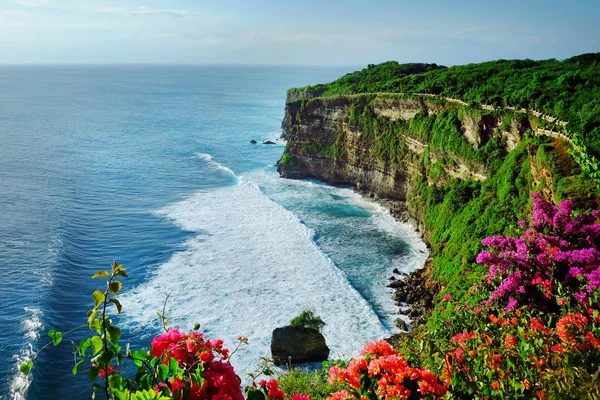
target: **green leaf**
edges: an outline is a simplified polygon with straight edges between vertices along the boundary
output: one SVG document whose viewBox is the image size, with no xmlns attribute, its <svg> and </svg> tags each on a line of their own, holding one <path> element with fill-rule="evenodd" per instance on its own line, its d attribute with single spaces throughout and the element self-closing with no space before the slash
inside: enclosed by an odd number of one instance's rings
<svg viewBox="0 0 600 400">
<path fill-rule="evenodd" d="M 177 371 L 179 367 L 178 362 L 174 357 L 170 357 L 169 360 L 168 365 L 169 363 L 169 371 L 170 371 L 172 375 L 176 375 Z"/>
<path fill-rule="evenodd" d="M 193 377 L 195 381 L 194 383 L 198 384 L 201 388 L 203 386 L 204 382 L 203 373 L 204 369 L 203 367 L 199 365 L 194 372 Z"/>
<path fill-rule="evenodd" d="M 72 374 L 75 375 L 77 374 L 79 365 L 82 363 L 83 363 L 84 360 L 83 359 L 77 362 L 76 363 L 72 369 Z"/>
<path fill-rule="evenodd" d="M 263 392 L 259 390 L 255 389 L 249 389 L 246 395 L 247 400 L 267 400 Z"/>
<path fill-rule="evenodd" d="M 28 361 L 21 364 L 19 368 L 22 373 L 28 376 L 33 366 L 33 362 L 32 360 L 28 360 Z"/>
<path fill-rule="evenodd" d="M 91 343 L 93 351 L 93 355 L 95 355 L 101 351 L 103 347 L 103 342 L 100 336 L 93 336 L 91 339 Z"/>
<path fill-rule="evenodd" d="M 124 270 L 117 271 L 115 275 L 118 276 L 120 276 L 124 278 L 128 278 L 128 274 L 124 271 L 126 269 L 122 269 Z"/>
<path fill-rule="evenodd" d="M 160 380 L 164 382 L 165 381 L 166 381 L 168 377 L 169 369 L 166 365 L 162 364 L 158 366 L 160 367 L 159 368 L 158 371 Z"/>
<path fill-rule="evenodd" d="M 106 364 L 109 364 L 112 359 L 114 355 L 114 354 L 111 349 L 107 349 L 106 351 L 102 352 L 102 353 L 99 359 L 102 362 Z"/>
<path fill-rule="evenodd" d="M 81 356 L 85 356 L 85 354 L 87 350 L 91 345 L 91 340 L 92 339 L 88 338 L 87 339 L 81 342 L 80 343 L 78 347 Z"/>
<path fill-rule="evenodd" d="M 100 271 L 96 273 L 91 277 L 94 278 L 108 277 L 111 275 L 106 271 Z"/>
<path fill-rule="evenodd" d="M 109 288 L 112 294 L 115 295 L 119 292 L 122 287 L 122 282 L 118 281 L 114 281 L 109 284 Z"/>
<path fill-rule="evenodd" d="M 122 307 L 121 303 L 117 299 L 113 297 L 109 301 L 113 303 L 116 307 L 119 315 L 121 313 Z"/>
<path fill-rule="evenodd" d="M 99 290 L 95 290 L 92 295 L 94 299 L 94 303 L 95 307 L 97 307 L 104 302 L 106 297 L 104 292 L 103 292 Z"/>
<path fill-rule="evenodd" d="M 88 377 L 90 381 L 92 381 L 96 379 L 101 369 L 99 366 L 92 366 L 89 371 L 88 373 Z"/>
<path fill-rule="evenodd" d="M 143 364 L 142 359 L 143 361 L 144 356 L 137 350 L 136 350 L 131 353 L 131 357 L 133 360 L 133 362 L 136 366 L 141 367 Z"/>
<path fill-rule="evenodd" d="M 149 374 L 145 374 L 139 379 L 140 385 L 138 385 L 142 388 L 148 388 L 152 387 L 151 384 L 151 377 Z"/>
<path fill-rule="evenodd" d="M 63 333 L 59 332 L 53 330 L 48 331 L 48 335 L 51 339 L 54 345 L 54 346 L 58 346 L 62 341 L 63 337 Z"/>
<path fill-rule="evenodd" d="M 98 310 L 99 309 L 95 308 L 88 313 L 88 318 L 87 323 L 89 328 L 91 329 L 95 329 L 95 327 L 93 325 L 95 320 L 96 320 L 95 318 L 98 312 Z"/>
<path fill-rule="evenodd" d="M 108 341 L 115 345 L 119 342 L 121 336 L 121 332 L 120 328 L 114 326 L 110 326 L 107 330 L 108 335 L 107 336 Z"/>
</svg>

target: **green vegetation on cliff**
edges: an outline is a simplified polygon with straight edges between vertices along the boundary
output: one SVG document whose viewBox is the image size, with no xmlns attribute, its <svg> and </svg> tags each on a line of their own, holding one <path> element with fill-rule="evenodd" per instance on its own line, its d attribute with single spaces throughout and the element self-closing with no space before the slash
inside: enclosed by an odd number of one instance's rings
<svg viewBox="0 0 600 400">
<path fill-rule="evenodd" d="M 417 172 L 410 173 L 406 198 L 411 213 L 424 225 L 431 248 L 431 276 L 443 293 L 451 292 L 459 301 L 473 284 L 483 278 L 486 269 L 474 262 L 484 237 L 501 234 L 510 235 L 530 211 L 529 193 L 537 190 L 556 203 L 571 198 L 580 210 L 597 207 L 600 192 L 581 162 L 577 162 L 572 145 L 568 140 L 536 134 L 535 129 L 548 123 L 541 118 L 507 109 L 486 110 L 473 103 L 499 104 L 540 109 L 569 121 L 568 130 L 572 128 L 572 117 L 576 119 L 588 139 L 600 134 L 600 67 L 600 54 L 579 56 L 565 61 L 502 61 L 448 68 L 435 65 L 386 63 L 347 75 L 332 83 L 290 90 L 290 107 L 301 107 L 296 120 L 292 121 L 290 143 L 294 144 L 294 134 L 303 123 L 303 147 L 295 151 L 286 150 L 284 158 L 301 164 L 303 159 L 331 157 L 335 165 L 344 165 L 349 146 L 360 148 L 361 158 L 373 154 L 394 171 L 405 171 L 408 166 Z M 347 107 L 347 113 L 339 131 L 323 135 L 322 131 L 311 133 L 310 117 L 320 118 L 322 108 Z M 433 93 L 469 101 L 469 105 L 421 96 L 373 95 L 378 92 L 417 93 Z M 410 111 L 407 118 L 389 118 L 381 109 L 403 108 L 402 104 L 422 106 L 418 112 Z M 430 329 L 438 328 L 447 317 L 437 307 L 427 322 Z M 345 136 L 347 131 L 360 133 L 350 143 Z M 365 95 L 338 98 L 335 94 L 365 93 Z M 600 141 L 596 147 L 588 140 L 588 147 L 600 149 Z M 327 146 L 335 148 L 336 152 L 326 151 Z M 515 88 L 530 87 L 529 91 Z"/>
<path fill-rule="evenodd" d="M 370 66 L 363 70 L 348 74 L 331 83 L 290 90 L 289 95 L 307 98 L 322 96 L 333 96 L 338 94 L 391 92 L 398 93 L 425 93 L 460 99 L 467 102 L 535 109 L 569 122 L 569 130 L 585 135 L 585 143 L 590 151 L 597 156 L 600 154 L 600 53 L 580 55 L 560 62 L 554 59 L 541 61 L 525 60 L 501 60 L 446 68 L 433 64 L 401 64 L 390 62 Z"/>
</svg>

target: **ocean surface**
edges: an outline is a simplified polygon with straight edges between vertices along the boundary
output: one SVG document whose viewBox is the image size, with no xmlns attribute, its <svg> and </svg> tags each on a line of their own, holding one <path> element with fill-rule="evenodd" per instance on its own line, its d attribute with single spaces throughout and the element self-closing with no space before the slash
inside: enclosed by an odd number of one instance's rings
<svg viewBox="0 0 600 400">
<path fill-rule="evenodd" d="M 275 165 L 286 144 L 278 139 L 287 88 L 333 80 L 354 68 L 235 67 L 223 66 L 0 66 L 0 341 L 0 399 L 89 398 L 91 385 L 85 375 L 72 376 L 73 357 L 69 340 L 80 341 L 87 332 L 74 332 L 57 348 L 49 347 L 40 353 L 29 378 L 18 373 L 18 365 L 48 341 L 48 329 L 64 330 L 85 324 L 87 311 L 92 305 L 91 293 L 101 283 L 89 277 L 115 260 L 127 267 L 130 278 L 124 281 L 123 315 L 114 319 L 124 330 L 123 341 L 135 348 L 146 347 L 161 328 L 156 312 L 161 310 L 168 293 L 167 313 L 172 326 L 189 329 L 198 321 L 208 336 L 222 338 L 231 346 L 241 334 L 251 341 L 232 360 L 241 377 L 258 367 L 260 356 L 268 356 L 271 332 L 305 309 L 312 309 L 327 322 L 324 331 L 334 359 L 355 355 L 365 342 L 392 334 L 396 308 L 385 285 L 394 267 L 406 272 L 422 265 L 428 249 L 409 226 L 395 222 L 385 209 L 360 197 L 349 188 L 337 188 L 313 181 L 295 181 L 278 178 Z M 259 144 L 265 140 L 276 141 L 276 145 Z"/>
</svg>

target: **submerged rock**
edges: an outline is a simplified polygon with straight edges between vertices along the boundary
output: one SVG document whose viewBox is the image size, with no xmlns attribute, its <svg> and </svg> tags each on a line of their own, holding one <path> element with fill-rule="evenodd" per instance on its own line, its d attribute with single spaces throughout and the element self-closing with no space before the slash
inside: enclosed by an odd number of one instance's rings
<svg viewBox="0 0 600 400">
<path fill-rule="evenodd" d="M 250 141 L 251 144 L 257 144 L 257 141 L 253 139 L 253 140 Z"/>
<path fill-rule="evenodd" d="M 271 352 L 275 365 L 281 365 L 287 363 L 321 362 L 327 360 L 330 350 L 327 346 L 324 337 L 318 330 L 310 328 L 286 326 L 281 328 L 276 328 L 273 332 L 271 346 Z"/>
<path fill-rule="evenodd" d="M 277 143 L 268 140 L 266 141 L 264 141 L 263 144 L 272 145 L 276 144 Z"/>
</svg>

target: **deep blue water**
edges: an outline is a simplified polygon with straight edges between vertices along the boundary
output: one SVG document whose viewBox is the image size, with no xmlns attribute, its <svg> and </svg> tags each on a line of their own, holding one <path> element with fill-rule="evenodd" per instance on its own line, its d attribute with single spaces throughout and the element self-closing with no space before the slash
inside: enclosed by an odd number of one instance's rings
<svg viewBox="0 0 600 400">
<path fill-rule="evenodd" d="M 128 330 L 122 338 L 134 347 L 146 346 L 158 329 L 155 312 L 161 308 L 165 292 L 172 292 L 168 313 L 174 325 L 187 329 L 198 320 L 209 335 L 224 338 L 228 343 L 240 334 L 249 336 L 252 344 L 233 361 L 241 375 L 258 364 L 258 357 L 267 351 L 270 331 L 306 308 L 316 309 L 328 324 L 324 332 L 336 356 L 347 356 L 358 350 L 364 341 L 390 334 L 393 308 L 385 282 L 394 267 L 408 270 L 422 264 L 424 246 L 408 227 L 395 223 L 381 207 L 364 201 L 352 191 L 308 181 L 290 181 L 278 178 L 274 165 L 285 145 L 251 145 L 248 141 L 278 138 L 287 88 L 332 80 L 352 68 L 88 66 L 52 67 L 1 66 L 0 75 L 0 305 L 0 398 L 19 399 L 85 398 L 90 394 L 87 376 L 71 376 L 72 358 L 69 340 L 80 340 L 86 332 L 76 333 L 57 348 L 47 348 L 38 358 L 29 380 L 17 373 L 17 365 L 45 343 L 48 329 L 66 330 L 84 323 L 97 282 L 89 277 L 115 260 L 127 267 L 130 277 L 125 283 L 124 315 L 116 320 Z"/>
</svg>

